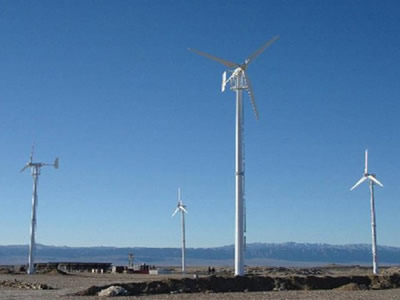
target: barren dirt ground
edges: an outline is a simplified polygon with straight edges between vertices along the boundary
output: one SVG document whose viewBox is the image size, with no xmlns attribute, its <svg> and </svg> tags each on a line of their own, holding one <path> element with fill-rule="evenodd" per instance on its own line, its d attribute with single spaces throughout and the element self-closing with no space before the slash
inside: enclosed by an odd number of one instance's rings
<svg viewBox="0 0 400 300">
<path fill-rule="evenodd" d="M 47 284 L 55 290 L 37 290 L 23 289 L 0 286 L 0 299 L 14 300 L 31 299 L 40 299 L 47 300 L 54 299 L 79 300 L 104 299 L 104 297 L 90 296 L 70 296 L 70 294 L 83 290 L 94 285 L 100 286 L 115 283 L 119 283 L 139 281 L 157 280 L 169 278 L 181 278 L 180 274 L 159 275 L 119 274 L 102 274 L 80 273 L 74 273 L 70 275 L 50 274 L 38 274 L 31 276 L 23 274 L 0 274 L 0 282 L 5 281 L 12 281 L 16 280 L 22 282 Z M 260 292 L 236 293 L 210 293 L 188 294 L 167 294 L 144 296 L 133 296 L 118 298 L 123 300 L 136 299 L 148 300 L 159 299 L 169 299 L 173 300 L 186 299 L 200 300 L 213 299 L 246 299 L 291 300 L 347 300 L 389 300 L 393 299 L 400 300 L 400 289 L 393 289 L 389 290 L 375 290 L 353 291 L 331 290 L 305 291 L 282 291 Z M 259 269 L 257 273 L 268 275 L 272 273 L 280 273 L 289 275 L 293 273 L 309 272 L 302 269 L 278 269 Z M 333 269 L 318 271 L 324 273 L 335 274 L 352 273 L 362 274 L 369 270 L 355 268 L 343 270 L 337 269 Z"/>
</svg>

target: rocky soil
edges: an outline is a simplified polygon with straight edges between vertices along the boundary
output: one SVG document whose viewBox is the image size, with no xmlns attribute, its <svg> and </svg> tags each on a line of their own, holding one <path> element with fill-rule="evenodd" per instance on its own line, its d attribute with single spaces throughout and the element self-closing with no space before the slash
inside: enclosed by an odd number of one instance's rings
<svg viewBox="0 0 400 300">
<path fill-rule="evenodd" d="M 240 292 L 278 291 L 301 290 L 329 290 L 333 289 L 350 290 L 368 290 L 391 289 L 400 288 L 400 274 L 394 274 L 387 276 L 341 276 L 337 277 L 325 276 L 297 276 L 279 277 L 257 276 L 233 277 L 213 276 L 202 278 L 193 279 L 189 278 L 160 280 L 145 282 L 120 283 L 115 283 L 104 286 L 92 286 L 75 294 L 78 296 L 93 296 L 100 295 L 106 291 L 112 292 L 119 290 L 116 295 L 129 295 L 133 296 L 138 295 L 168 294 L 215 293 Z"/>
<path fill-rule="evenodd" d="M 36 283 L 22 282 L 15 279 L 13 280 L 6 280 L 0 281 L 0 287 L 11 288 L 25 289 L 30 290 L 30 289 L 35 290 L 45 290 L 54 289 L 46 284 L 40 283 Z"/>
<path fill-rule="evenodd" d="M 392 299 L 400 300 L 400 273 L 398 268 L 383 268 L 381 276 L 372 276 L 369 269 L 356 267 L 348 268 L 335 267 L 329 268 L 293 269 L 279 268 L 253 268 L 249 270 L 250 275 L 243 278 L 233 278 L 229 269 L 219 268 L 216 276 L 208 276 L 204 269 L 190 269 L 191 274 L 184 277 L 178 273 L 166 275 L 73 273 L 65 275 L 56 272 L 30 276 L 23 274 L 0 274 L 0 299 L 11 299 L 15 300 L 30 299 L 40 299 L 45 300 L 56 299 L 77 300 L 104 299 L 98 293 L 124 295 L 118 299 L 128 300 L 135 299 L 155 300 L 160 299 L 191 299 L 196 300 L 221 299 L 240 299 L 311 300 L 315 299 L 324 300 L 341 300 L 345 299 L 354 300 L 369 300 Z M 194 273 L 199 275 L 198 279 L 193 278 Z M 319 290 L 328 288 L 332 290 Z"/>
</svg>

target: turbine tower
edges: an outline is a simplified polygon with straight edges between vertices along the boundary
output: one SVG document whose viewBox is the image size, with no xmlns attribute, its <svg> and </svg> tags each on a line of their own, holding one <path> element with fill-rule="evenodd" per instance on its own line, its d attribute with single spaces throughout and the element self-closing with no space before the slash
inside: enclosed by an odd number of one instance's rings
<svg viewBox="0 0 400 300">
<path fill-rule="evenodd" d="M 186 263 L 185 262 L 185 228 L 185 213 L 187 213 L 186 207 L 181 199 L 181 191 L 179 187 L 178 190 L 178 203 L 176 208 L 173 214 L 172 213 L 172 217 L 176 215 L 179 210 L 181 213 L 182 236 L 182 274 L 186 273 L 185 272 Z"/>
<path fill-rule="evenodd" d="M 31 171 L 33 179 L 33 184 L 32 207 L 32 211 L 30 231 L 30 239 L 29 252 L 28 265 L 28 269 L 27 274 L 34 274 L 35 272 L 34 264 L 36 244 L 35 239 L 35 235 L 37 220 L 36 214 L 38 199 L 37 189 L 38 187 L 38 181 L 40 173 L 40 169 L 45 166 L 53 166 L 57 169 L 59 165 L 59 160 L 60 159 L 56 158 L 53 164 L 43 163 L 34 163 L 33 158 L 34 146 L 32 146 L 31 154 L 29 161 L 25 166 L 25 167 L 20 170 L 21 174 L 26 168 L 31 168 Z"/>
<path fill-rule="evenodd" d="M 236 115 L 235 146 L 235 206 L 235 276 L 244 276 L 244 246 L 245 240 L 244 233 L 245 229 L 244 202 L 244 179 L 243 144 L 242 138 L 243 132 L 243 111 L 242 94 L 243 90 L 247 90 L 256 119 L 258 120 L 259 115 L 255 101 L 252 84 L 246 71 L 249 64 L 267 48 L 279 38 L 279 36 L 275 36 L 252 54 L 241 64 L 225 60 L 195 49 L 189 49 L 190 51 L 220 63 L 229 68 L 230 75 L 227 80 L 227 71 L 223 72 L 221 91 L 225 92 L 226 85 L 229 81 L 231 90 L 236 92 Z"/>
<path fill-rule="evenodd" d="M 369 181 L 370 200 L 371 212 L 371 218 L 372 240 L 372 245 L 373 267 L 373 274 L 379 274 L 378 262 L 377 247 L 376 229 L 375 208 L 374 189 L 374 185 L 376 184 L 383 187 L 382 183 L 376 179 L 376 175 L 368 173 L 368 148 L 365 151 L 365 166 L 364 173 L 360 180 L 350 189 L 351 191 L 357 187 L 362 183 L 367 180 Z"/>
</svg>

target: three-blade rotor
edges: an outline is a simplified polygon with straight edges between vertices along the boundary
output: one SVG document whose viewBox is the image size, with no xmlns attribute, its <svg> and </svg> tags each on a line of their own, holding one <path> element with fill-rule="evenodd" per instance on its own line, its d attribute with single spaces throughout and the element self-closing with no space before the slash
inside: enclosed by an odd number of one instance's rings
<svg viewBox="0 0 400 300">
<path fill-rule="evenodd" d="M 247 58 L 243 64 L 240 64 L 220 58 L 202 51 L 193 48 L 189 48 L 189 50 L 197 54 L 222 64 L 227 67 L 231 69 L 232 75 L 226 80 L 226 72 L 223 73 L 222 85 L 221 89 L 223 93 L 225 87 L 228 82 L 232 82 L 232 80 L 240 80 L 241 76 L 243 76 L 245 85 L 244 87 L 248 92 L 250 100 L 255 116 L 258 121 L 259 115 L 256 104 L 252 85 L 248 75 L 246 72 L 248 65 L 252 62 L 262 53 L 277 40 L 279 39 L 279 36 L 275 36 L 261 47 L 253 53 Z"/>
<path fill-rule="evenodd" d="M 360 180 L 350 189 L 352 191 L 362 183 L 368 179 L 374 183 L 382 187 L 383 187 L 383 184 L 378 180 L 376 178 L 375 174 L 372 174 L 368 173 L 368 149 L 366 149 L 365 152 L 365 166 L 364 173 Z"/>
<path fill-rule="evenodd" d="M 188 213 L 186 209 L 186 206 L 184 205 L 182 200 L 181 199 L 181 192 L 179 187 L 178 192 L 178 203 L 176 208 L 173 214 L 172 213 L 172 217 L 176 215 L 176 212 L 177 214 L 180 210 L 183 213 Z"/>
</svg>

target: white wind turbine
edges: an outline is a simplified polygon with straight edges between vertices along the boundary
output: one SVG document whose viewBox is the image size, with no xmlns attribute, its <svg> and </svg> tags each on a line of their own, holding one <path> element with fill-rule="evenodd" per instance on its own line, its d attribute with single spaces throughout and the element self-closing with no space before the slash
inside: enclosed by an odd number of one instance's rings
<svg viewBox="0 0 400 300">
<path fill-rule="evenodd" d="M 38 199 L 37 189 L 38 187 L 38 181 L 41 167 L 48 166 L 53 166 L 57 169 L 59 166 L 59 159 L 57 158 L 55 159 L 54 164 L 42 163 L 34 163 L 33 160 L 34 145 L 32 148 L 30 158 L 28 163 L 22 168 L 20 172 L 23 172 L 26 168 L 31 168 L 31 171 L 33 179 L 33 184 L 32 207 L 32 211 L 30 231 L 29 259 L 28 260 L 28 269 L 27 274 L 35 274 L 34 262 L 36 245 L 35 238 L 36 227 L 37 221 L 36 214 Z"/>
<path fill-rule="evenodd" d="M 373 274 L 379 274 L 378 264 L 377 249 L 376 226 L 375 211 L 374 188 L 375 183 L 383 188 L 383 184 L 376 179 L 376 175 L 368 173 L 368 151 L 366 148 L 365 153 L 365 166 L 364 173 L 361 179 L 350 189 L 351 191 L 357 187 L 362 183 L 367 180 L 369 181 L 370 200 L 371 212 L 371 218 L 372 240 L 372 246 L 373 266 Z"/>
<path fill-rule="evenodd" d="M 253 89 L 248 75 L 246 72 L 248 65 L 267 48 L 279 38 L 279 36 L 275 36 L 247 58 L 244 63 L 240 64 L 222 59 L 201 51 L 194 49 L 189 49 L 190 51 L 220 63 L 229 68 L 231 74 L 227 80 L 227 70 L 222 74 L 222 85 L 221 89 L 223 93 L 229 81 L 232 90 L 236 92 L 236 127 L 235 136 L 236 140 L 235 145 L 236 152 L 235 163 L 235 179 L 236 183 L 235 194 L 235 267 L 235 276 L 244 276 L 244 247 L 245 240 L 244 233 L 245 229 L 244 214 L 244 180 L 243 143 L 242 139 L 243 129 L 243 111 L 242 94 L 243 90 L 247 90 L 256 119 L 258 120 L 259 116 L 254 97 Z"/>
<path fill-rule="evenodd" d="M 184 275 L 186 266 L 185 257 L 185 213 L 187 213 L 186 207 L 181 199 L 181 190 L 182 189 L 178 188 L 178 201 L 177 206 L 173 214 L 172 213 L 172 217 L 176 215 L 179 211 L 181 212 L 181 216 L 182 234 L 182 272 Z"/>
</svg>

